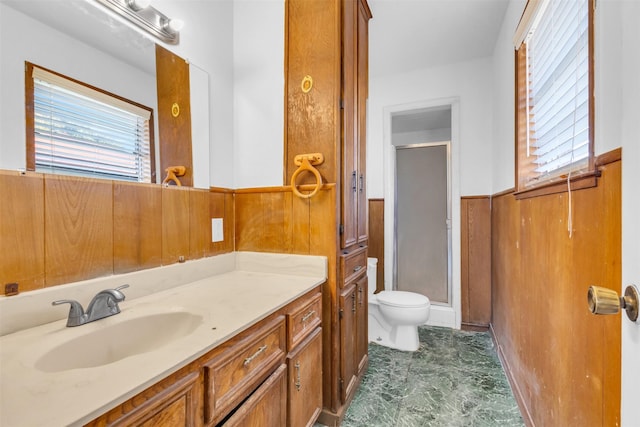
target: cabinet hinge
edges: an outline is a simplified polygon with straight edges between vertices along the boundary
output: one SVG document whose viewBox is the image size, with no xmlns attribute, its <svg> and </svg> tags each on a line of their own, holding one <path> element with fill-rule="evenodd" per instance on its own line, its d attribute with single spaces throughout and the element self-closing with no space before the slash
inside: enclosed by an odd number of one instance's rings
<svg viewBox="0 0 640 427">
<path fill-rule="evenodd" d="M 344 382 L 342 378 L 339 378 L 339 392 L 341 395 L 343 390 L 344 384 Z"/>
<path fill-rule="evenodd" d="M 341 97 L 340 102 L 340 109 L 344 109 L 344 101 Z"/>
<path fill-rule="evenodd" d="M 344 224 L 339 224 L 339 233 L 340 235 L 344 234 Z"/>
<path fill-rule="evenodd" d="M 341 307 L 341 309 L 339 309 L 339 319 L 342 319 L 343 317 L 344 311 Z"/>
</svg>

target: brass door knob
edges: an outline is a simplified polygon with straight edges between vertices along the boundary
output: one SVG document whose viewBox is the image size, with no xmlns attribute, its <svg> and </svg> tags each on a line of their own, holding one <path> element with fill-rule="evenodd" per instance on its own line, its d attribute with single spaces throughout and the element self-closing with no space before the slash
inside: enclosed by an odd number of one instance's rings
<svg viewBox="0 0 640 427">
<path fill-rule="evenodd" d="M 597 286 L 590 286 L 588 292 L 588 303 L 590 311 L 594 314 L 616 314 L 622 309 L 626 310 L 627 315 L 632 322 L 638 320 L 638 308 L 639 294 L 637 289 L 633 284 L 626 287 L 624 296 L 618 296 L 617 292 L 613 290 Z"/>
</svg>

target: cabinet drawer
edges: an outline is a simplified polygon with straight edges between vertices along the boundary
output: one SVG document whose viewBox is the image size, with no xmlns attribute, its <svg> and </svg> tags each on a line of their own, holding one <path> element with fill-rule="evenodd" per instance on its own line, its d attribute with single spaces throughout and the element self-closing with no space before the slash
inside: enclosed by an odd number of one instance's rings
<svg viewBox="0 0 640 427">
<path fill-rule="evenodd" d="M 363 247 L 346 254 L 342 254 L 340 257 L 340 286 L 343 287 L 355 279 L 366 273 L 367 261 L 367 248 Z"/>
<path fill-rule="evenodd" d="M 85 425 L 86 427 L 110 426 L 115 427 L 156 425 L 195 426 L 199 417 L 198 407 L 200 388 L 200 376 L 198 371 L 185 374 L 179 371 L 142 392 L 129 401 L 122 404 Z"/>
<path fill-rule="evenodd" d="M 317 327 L 321 325 L 322 307 L 322 293 L 318 293 L 307 299 L 291 312 L 287 313 L 288 331 L 287 349 L 290 351 L 302 341 Z"/>
<path fill-rule="evenodd" d="M 279 316 L 249 335 L 230 345 L 220 354 L 204 365 L 205 383 L 205 417 L 206 423 L 217 423 L 222 419 L 274 371 L 276 367 L 284 362 L 286 334 L 284 316 Z"/>
</svg>

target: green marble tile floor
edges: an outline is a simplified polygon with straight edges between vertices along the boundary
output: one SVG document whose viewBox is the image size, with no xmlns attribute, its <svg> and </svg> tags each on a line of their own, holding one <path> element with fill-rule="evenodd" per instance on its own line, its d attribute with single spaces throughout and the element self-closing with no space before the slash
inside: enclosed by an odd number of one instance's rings
<svg viewBox="0 0 640 427">
<path fill-rule="evenodd" d="M 369 368 L 345 416 L 342 427 L 466 427 L 525 426 L 490 337 L 487 332 L 469 332 L 436 327 L 423 326 L 419 328 L 420 348 L 415 352 L 405 352 L 391 349 L 373 343 L 369 345 Z"/>
</svg>

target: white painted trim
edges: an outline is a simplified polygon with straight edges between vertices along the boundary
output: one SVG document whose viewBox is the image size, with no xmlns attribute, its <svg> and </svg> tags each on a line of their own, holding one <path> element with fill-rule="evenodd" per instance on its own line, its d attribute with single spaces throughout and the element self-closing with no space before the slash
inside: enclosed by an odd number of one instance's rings
<svg viewBox="0 0 640 427">
<path fill-rule="evenodd" d="M 453 308 L 445 306 L 437 306 L 432 304 L 430 308 L 430 313 L 426 325 L 432 326 L 436 326 L 453 328 L 460 329 L 460 325 L 456 323 L 458 317 L 456 312 Z"/>
</svg>

